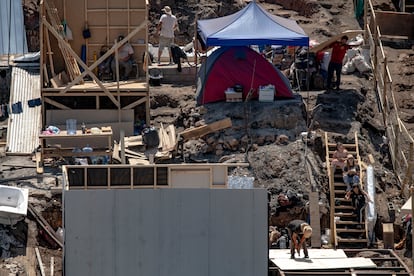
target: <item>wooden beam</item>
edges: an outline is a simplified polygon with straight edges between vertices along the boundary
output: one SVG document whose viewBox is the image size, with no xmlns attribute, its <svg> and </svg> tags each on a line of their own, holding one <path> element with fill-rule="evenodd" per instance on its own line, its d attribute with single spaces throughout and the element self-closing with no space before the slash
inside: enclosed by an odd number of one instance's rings
<svg viewBox="0 0 414 276">
<path fill-rule="evenodd" d="M 125 110 L 134 108 L 134 107 L 146 102 L 147 101 L 147 97 L 143 97 L 145 98 L 142 98 L 122 108 L 123 109 Z"/>
<path fill-rule="evenodd" d="M 178 134 L 186 140 L 192 139 L 199 138 L 213 132 L 223 129 L 228 128 L 232 126 L 232 122 L 230 118 L 227 118 L 222 120 L 214 122 L 213 123 L 194 128 L 185 130 Z"/>
<path fill-rule="evenodd" d="M 43 101 L 47 103 L 52 105 L 61 109 L 67 110 L 71 110 L 72 109 L 68 107 L 51 99 L 44 97 Z"/>
</svg>

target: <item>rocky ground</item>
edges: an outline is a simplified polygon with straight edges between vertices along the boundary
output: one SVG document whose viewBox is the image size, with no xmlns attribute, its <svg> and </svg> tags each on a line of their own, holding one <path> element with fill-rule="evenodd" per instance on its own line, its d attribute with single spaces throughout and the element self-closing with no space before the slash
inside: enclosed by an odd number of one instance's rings
<svg viewBox="0 0 414 276">
<path fill-rule="evenodd" d="M 190 85 L 168 84 L 151 88 L 151 119 L 154 124 L 174 124 L 179 130 L 228 117 L 232 119 L 233 127 L 184 144 L 184 154 L 171 161 L 202 162 L 248 162 L 251 167 L 232 170 L 230 174 L 254 176 L 255 186 L 267 188 L 271 195 L 271 211 L 270 224 L 284 227 L 289 220 L 306 215 L 306 205 L 312 185 L 320 189 L 322 228 L 328 227 L 327 217 L 328 205 L 327 186 L 322 139 L 325 131 L 329 132 L 331 141 L 353 142 L 354 132 L 358 132 L 361 154 L 365 159 L 371 153 L 376 160 L 380 160 L 379 147 L 384 130 L 378 110 L 371 76 L 353 74 L 343 76 L 342 90 L 330 92 L 322 91 L 298 92 L 297 96 L 303 99 L 299 103 L 278 106 L 278 113 L 268 116 L 276 109 L 253 101 L 245 104 L 218 103 L 196 108 L 194 99 L 195 87 Z M 276 14 L 295 19 L 312 40 L 321 42 L 333 35 L 345 30 L 360 28 L 361 23 L 355 19 L 352 1 L 290 1 L 261 1 L 262 6 Z M 38 178 L 31 157 L 1 157 L 0 182 L 30 188 L 30 202 L 56 231 L 61 225 L 61 199 L 58 190 L 61 184 L 59 168 L 47 168 L 45 174 Z M 28 216 L 16 229 L 4 228 L 16 239 L 9 242 L 10 256 L 0 263 L 0 273 L 14 273 L 18 275 L 26 275 L 25 265 L 30 261 L 20 254 L 25 246 L 38 247 L 46 267 L 50 267 L 50 257 L 55 257 L 55 275 L 61 274 L 61 250 L 43 235 L 32 216 Z M 177 38 L 180 45 L 188 43 L 194 35 L 194 19 L 196 15 L 200 18 L 222 16 L 241 9 L 244 1 L 151 1 L 149 33 L 154 34 L 159 12 L 164 5 L 170 5 L 179 19 L 180 28 Z M 414 100 L 412 95 L 414 79 L 414 51 L 410 49 L 399 49 L 387 46 L 386 50 L 402 119 L 412 133 L 414 126 Z M 376 161 L 375 172 L 377 182 L 375 199 L 380 222 L 390 220 L 386 202 L 392 202 L 399 206 L 404 202 L 399 195 L 400 189 L 388 163 Z M 276 197 L 281 193 L 294 193 L 297 199 L 293 207 L 286 209 L 280 208 Z M 395 10 L 390 0 L 374 1 L 376 9 Z M 36 16 L 36 1 L 27 1 L 26 10 L 30 12 L 31 18 Z M 311 124 L 313 132 L 309 140 L 300 134 L 307 131 Z M 396 242 L 401 234 L 398 227 L 400 219 L 397 214 Z M 151 36 L 150 42 L 157 45 L 157 37 Z M 26 232 L 28 228 L 35 229 L 33 233 Z M 411 259 L 405 259 L 411 268 Z M 382 238 L 380 229 L 376 237 Z M 20 167 L 15 164 L 24 165 L 28 167 Z M 309 181 L 309 175 L 315 180 Z"/>
</svg>

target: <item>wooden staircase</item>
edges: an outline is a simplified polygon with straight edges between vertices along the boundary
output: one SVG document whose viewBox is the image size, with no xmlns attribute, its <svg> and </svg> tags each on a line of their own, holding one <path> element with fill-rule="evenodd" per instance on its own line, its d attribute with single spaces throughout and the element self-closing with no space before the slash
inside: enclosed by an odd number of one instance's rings
<svg viewBox="0 0 414 276">
<path fill-rule="evenodd" d="M 342 172 L 339 168 L 332 172 L 330 168 L 331 166 L 332 156 L 336 148 L 336 143 L 330 143 L 328 139 L 328 134 L 325 132 L 325 142 L 327 158 L 327 166 L 330 188 L 330 196 L 331 212 L 330 216 L 331 222 L 331 242 L 335 248 L 366 248 L 368 244 L 368 236 L 365 222 L 360 223 L 356 221 L 356 215 L 354 214 L 350 199 L 345 199 L 346 189 L 346 185 L 343 180 Z M 353 154 L 360 165 L 361 163 L 358 148 L 357 136 L 355 135 L 356 144 L 343 144 L 349 153 Z M 361 181 L 363 178 L 362 165 L 361 168 Z M 364 215 L 364 220 L 366 220 L 366 216 Z"/>
</svg>

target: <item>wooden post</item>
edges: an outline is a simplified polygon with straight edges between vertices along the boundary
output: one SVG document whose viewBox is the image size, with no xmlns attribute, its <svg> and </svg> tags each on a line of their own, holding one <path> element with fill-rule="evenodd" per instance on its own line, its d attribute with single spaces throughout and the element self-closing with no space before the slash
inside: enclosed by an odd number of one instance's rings
<svg viewBox="0 0 414 276">
<path fill-rule="evenodd" d="M 414 193 L 414 187 L 412 186 L 410 187 L 411 203 L 411 215 L 414 209 L 414 197 L 413 199 Z M 414 239 L 412 239 L 412 249 L 414 249 Z M 414 266 L 414 254 L 412 254 L 412 260 Z M 413 221 L 413 218 L 410 219 Z"/>
<path fill-rule="evenodd" d="M 368 18 L 368 1 L 365 0 L 364 3 L 364 41 L 365 43 L 368 42 L 368 33 L 367 29 L 368 21 L 367 16 Z"/>
<path fill-rule="evenodd" d="M 52 255 L 50 262 L 50 275 L 53 276 L 54 276 L 54 258 Z"/>
<path fill-rule="evenodd" d="M 384 82 L 383 85 L 383 94 L 384 104 L 383 109 L 384 117 L 385 121 L 387 121 L 388 115 L 388 107 L 387 90 L 387 57 L 384 57 L 383 70 L 383 78 L 382 78 Z"/>
<path fill-rule="evenodd" d="M 120 131 L 120 136 L 121 152 L 121 164 L 126 164 L 125 153 L 125 132 L 122 128 Z"/>
<path fill-rule="evenodd" d="M 310 224 L 312 228 L 312 233 L 311 244 L 312 248 L 320 248 L 321 246 L 321 231 L 320 222 L 319 201 L 319 193 L 316 191 L 314 191 L 310 193 L 309 198 L 309 202 Z"/>
</svg>

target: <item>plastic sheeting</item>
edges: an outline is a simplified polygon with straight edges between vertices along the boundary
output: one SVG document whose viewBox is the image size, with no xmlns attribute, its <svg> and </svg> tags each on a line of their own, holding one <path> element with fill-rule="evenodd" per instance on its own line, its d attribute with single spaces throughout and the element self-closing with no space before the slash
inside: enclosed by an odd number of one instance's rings
<svg viewBox="0 0 414 276">
<path fill-rule="evenodd" d="M 23 9 L 21 1 L 5 0 L 1 0 L 0 3 L 0 55 L 9 55 L 24 54 L 28 52 L 26 36 L 24 22 Z"/>
</svg>

